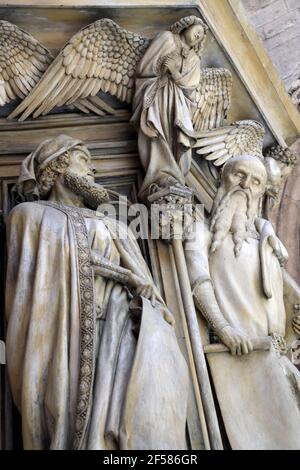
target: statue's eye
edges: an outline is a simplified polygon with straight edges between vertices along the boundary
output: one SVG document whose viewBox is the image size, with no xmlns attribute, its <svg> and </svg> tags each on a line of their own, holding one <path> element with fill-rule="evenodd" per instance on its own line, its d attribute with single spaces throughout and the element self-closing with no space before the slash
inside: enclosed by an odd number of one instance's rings
<svg viewBox="0 0 300 470">
<path fill-rule="evenodd" d="M 259 180 L 256 178 L 254 178 L 253 181 L 254 185 L 259 186 L 260 184 L 260 180 Z"/>
<path fill-rule="evenodd" d="M 245 176 L 245 174 L 241 172 L 236 172 L 235 175 L 236 176 L 240 178 L 244 178 Z"/>
</svg>

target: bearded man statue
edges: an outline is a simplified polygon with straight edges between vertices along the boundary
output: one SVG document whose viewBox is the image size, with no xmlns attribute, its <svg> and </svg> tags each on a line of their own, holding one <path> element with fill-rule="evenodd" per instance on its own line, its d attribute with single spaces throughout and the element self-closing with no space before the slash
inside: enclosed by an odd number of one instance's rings
<svg viewBox="0 0 300 470">
<path fill-rule="evenodd" d="M 12 209 L 7 222 L 7 263 L 6 314 L 8 323 L 7 338 L 7 366 L 14 401 L 22 416 L 22 433 L 24 449 L 186 449 L 186 418 L 188 387 L 188 370 L 176 340 L 171 313 L 167 309 L 156 288 L 136 241 L 127 226 L 93 210 L 109 199 L 106 189 L 95 183 L 89 151 L 81 141 L 62 135 L 44 142 L 23 161 L 20 176 L 14 192 L 25 201 Z"/>
<path fill-rule="evenodd" d="M 260 217 L 262 198 L 266 190 L 267 172 L 262 158 L 244 155 L 230 159 L 223 167 L 221 183 L 215 199 L 210 222 L 196 221 L 193 239 L 186 242 L 185 249 L 187 263 L 195 304 L 223 345 L 210 346 L 207 350 L 207 358 L 229 443 L 232 449 L 300 449 L 300 412 L 299 408 L 300 374 L 287 355 L 292 327 L 299 336 L 300 317 L 296 316 L 291 320 L 291 310 L 294 315 L 292 302 L 299 301 L 299 289 L 282 269 L 281 265 L 287 257 L 286 250 L 276 236 L 270 223 Z"/>
</svg>

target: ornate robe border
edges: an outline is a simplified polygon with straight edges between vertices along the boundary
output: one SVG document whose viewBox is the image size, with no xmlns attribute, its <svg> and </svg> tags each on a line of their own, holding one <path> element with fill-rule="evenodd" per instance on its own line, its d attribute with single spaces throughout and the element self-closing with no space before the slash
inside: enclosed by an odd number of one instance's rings
<svg viewBox="0 0 300 470">
<path fill-rule="evenodd" d="M 91 406 L 92 392 L 94 379 L 95 361 L 95 337 L 96 325 L 94 307 L 94 291 L 93 287 L 94 283 L 90 252 L 90 247 L 87 230 L 83 215 L 81 210 L 59 203 L 44 201 L 37 201 L 37 203 L 54 208 L 66 214 L 70 221 L 74 232 L 76 244 L 79 278 L 80 316 L 80 367 L 75 424 L 75 432 L 73 444 L 73 449 L 80 449 L 82 445 L 88 423 Z"/>
</svg>

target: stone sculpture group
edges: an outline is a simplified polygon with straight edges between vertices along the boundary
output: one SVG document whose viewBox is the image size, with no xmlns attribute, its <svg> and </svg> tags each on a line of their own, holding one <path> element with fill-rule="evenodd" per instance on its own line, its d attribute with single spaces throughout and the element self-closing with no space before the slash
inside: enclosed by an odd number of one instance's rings
<svg viewBox="0 0 300 470">
<path fill-rule="evenodd" d="M 283 269 L 288 254 L 265 216 L 269 197 L 275 199 L 294 162 L 283 157 L 290 151 L 279 147 L 264 158 L 263 151 L 264 130 L 260 123 L 247 120 L 228 125 L 226 119 L 231 100 L 232 79 L 229 70 L 201 67 L 201 56 L 208 27 L 199 17 L 192 16 L 181 19 L 151 40 L 125 30 L 109 19 L 101 19 L 77 33 L 55 58 L 31 36 L 5 21 L 0 21 L 0 105 L 18 96 L 23 100 L 9 116 L 24 119 L 49 113 L 54 107 L 68 105 L 84 112 L 109 113 L 115 111 L 97 93 L 101 90 L 133 105 L 132 122 L 137 129 L 139 154 L 145 177 L 138 197 L 149 206 L 158 198 L 169 212 L 173 195 L 192 195 L 185 181 L 195 151 L 219 169 L 220 182 L 209 219 L 201 220 L 195 214 L 190 237 L 181 240 L 195 308 L 207 323 L 207 332 L 213 340 L 204 348 L 229 444 L 232 449 L 300 449 L 300 373 L 290 359 L 291 346 L 300 334 L 300 317 L 294 305 L 300 303 L 300 289 Z M 173 317 L 156 286 L 136 240 L 121 222 L 115 224 L 96 208 L 109 200 L 109 191 L 95 182 L 89 149 L 80 140 L 61 135 L 44 141 L 23 162 L 14 193 L 17 204 L 7 219 L 7 269 L 6 300 L 8 373 L 14 401 L 21 414 L 24 449 L 186 449 L 189 445 L 186 437 L 187 407 L 190 384 L 189 370 L 176 340 Z"/>
</svg>

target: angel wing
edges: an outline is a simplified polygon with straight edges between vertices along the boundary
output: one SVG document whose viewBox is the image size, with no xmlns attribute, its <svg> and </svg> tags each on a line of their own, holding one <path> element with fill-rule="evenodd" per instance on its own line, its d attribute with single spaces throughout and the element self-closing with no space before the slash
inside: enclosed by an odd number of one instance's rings
<svg viewBox="0 0 300 470">
<path fill-rule="evenodd" d="M 227 116 L 227 113 L 231 103 L 232 83 L 232 76 L 229 70 L 222 68 L 203 68 L 201 71 L 201 76 L 199 84 L 196 90 L 196 99 L 197 107 L 193 117 L 193 122 L 194 130 L 198 131 L 216 128 L 222 125 Z"/>
<path fill-rule="evenodd" d="M 3 106 L 18 97 L 24 99 L 39 81 L 42 75 L 53 59 L 49 51 L 32 36 L 15 25 L 6 21 L 0 20 L 0 106 Z"/>
<path fill-rule="evenodd" d="M 134 80 L 133 76 L 137 65 L 149 44 L 149 39 L 128 31 L 122 28 L 110 19 L 101 19 L 87 26 L 72 37 L 53 62 L 38 84 L 30 94 L 16 109 L 9 117 L 13 118 L 21 114 L 20 121 L 24 120 L 33 113 L 33 117 L 47 114 L 56 106 L 75 104 L 86 108 L 105 109 L 105 103 L 96 96 L 99 91 L 107 92 L 123 101 L 130 102 L 133 94 Z"/>
<path fill-rule="evenodd" d="M 223 127 L 204 132 L 198 138 L 194 147 L 199 148 L 196 152 L 201 155 L 206 155 L 205 159 L 213 161 L 214 165 L 219 166 L 223 164 L 232 157 L 244 154 L 255 156 L 262 156 L 263 143 L 265 132 L 264 128 L 259 122 L 250 120 L 243 120 L 235 123 L 230 126 Z"/>
</svg>

